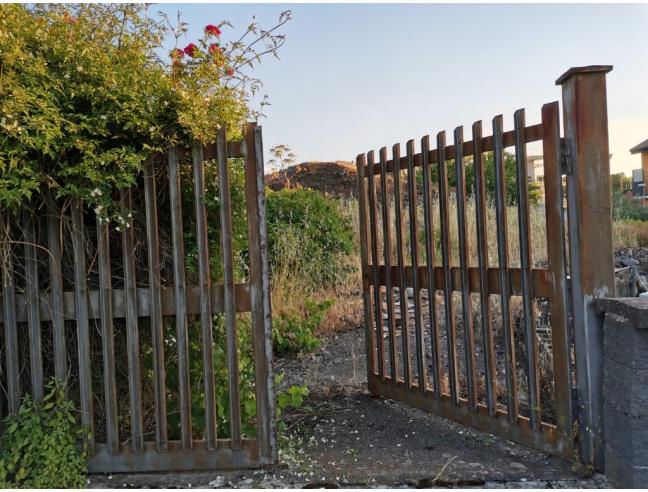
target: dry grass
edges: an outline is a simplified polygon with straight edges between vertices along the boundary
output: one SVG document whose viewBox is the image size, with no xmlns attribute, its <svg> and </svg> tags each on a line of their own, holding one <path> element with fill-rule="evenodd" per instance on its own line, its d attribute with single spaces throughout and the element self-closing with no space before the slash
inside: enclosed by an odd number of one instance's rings
<svg viewBox="0 0 648 492">
<path fill-rule="evenodd" d="M 307 270 L 292 268 L 296 262 L 291 260 L 300 254 L 298 238 L 285 237 L 285 264 L 279 266 L 273 274 L 273 310 L 302 309 L 304 300 L 308 295 L 316 300 L 335 299 L 335 304 L 319 329 L 323 332 L 346 330 L 361 325 L 363 313 L 360 262 L 358 203 L 355 199 L 341 200 L 343 213 L 352 220 L 356 239 L 356 253 L 345 260 L 353 270 L 344 283 L 331 287 L 322 288 Z M 546 221 L 543 205 L 530 207 L 530 242 L 533 265 L 543 265 L 547 260 Z M 648 245 L 648 224 L 640 222 L 625 221 L 613 223 L 613 240 L 615 249 Z M 520 249 L 517 206 L 508 206 L 507 211 L 507 243 L 509 250 L 509 264 L 513 267 L 520 267 Z M 469 266 L 478 266 L 476 224 L 476 210 L 474 200 L 468 199 L 466 206 L 466 223 L 468 244 Z M 498 267 L 497 247 L 497 232 L 495 208 L 493 204 L 486 209 L 489 263 L 491 267 Z M 448 206 L 451 244 L 451 265 L 459 265 L 459 245 L 456 201 L 452 198 Z M 435 265 L 441 265 L 440 236 L 440 218 L 439 203 L 436 199 L 433 204 L 433 215 Z M 419 199 L 416 209 L 419 233 L 418 237 L 421 265 L 426 265 L 423 207 Z M 402 210 L 402 224 L 405 264 L 411 264 L 408 204 Z M 390 203 L 389 218 L 393 241 L 392 262 L 396 263 L 395 206 Z M 379 252 L 381 263 L 383 259 L 382 211 L 378 209 L 377 225 Z"/>
</svg>

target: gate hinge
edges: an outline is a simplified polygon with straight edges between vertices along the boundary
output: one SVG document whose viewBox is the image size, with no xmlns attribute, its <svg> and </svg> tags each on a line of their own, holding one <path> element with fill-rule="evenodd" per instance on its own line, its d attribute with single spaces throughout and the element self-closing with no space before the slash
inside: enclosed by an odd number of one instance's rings
<svg viewBox="0 0 648 492">
<path fill-rule="evenodd" d="M 568 175 L 572 174 L 571 154 L 565 138 L 560 138 L 560 168 L 561 174 Z"/>
</svg>

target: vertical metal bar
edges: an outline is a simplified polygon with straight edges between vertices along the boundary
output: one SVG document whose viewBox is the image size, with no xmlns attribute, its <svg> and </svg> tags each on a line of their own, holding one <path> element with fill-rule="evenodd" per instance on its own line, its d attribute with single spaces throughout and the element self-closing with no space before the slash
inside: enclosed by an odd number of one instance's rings
<svg viewBox="0 0 648 492">
<path fill-rule="evenodd" d="M 426 356 L 425 351 L 422 321 L 421 290 L 421 282 L 419 268 L 418 220 L 417 213 L 418 194 L 416 186 L 416 171 L 414 165 L 414 140 L 409 140 L 406 145 L 408 167 L 407 176 L 407 185 L 409 200 L 409 223 L 410 249 L 413 273 L 414 312 L 415 316 L 415 340 L 417 357 L 418 387 L 420 392 L 425 392 L 427 388 Z"/>
<path fill-rule="evenodd" d="M 371 249 L 372 261 L 375 320 L 376 340 L 377 352 L 378 374 L 383 380 L 385 377 L 384 345 L 383 338 L 383 319 L 381 293 L 379 269 L 377 226 L 376 194 L 375 185 L 375 176 L 373 172 L 374 166 L 374 152 L 370 151 L 367 155 L 369 172 L 368 173 L 369 212 L 370 224 Z"/>
<path fill-rule="evenodd" d="M 141 396 L 141 386 L 139 352 L 139 331 L 137 311 L 137 293 L 135 263 L 135 251 L 131 211 L 132 207 L 131 190 L 120 190 L 122 216 L 126 219 L 122 226 L 122 248 L 124 267 L 124 282 L 126 318 L 127 352 L 130 408 L 131 438 L 131 450 L 137 453 L 143 451 L 143 430 Z"/>
<path fill-rule="evenodd" d="M 230 417 L 230 431 L 233 448 L 239 448 L 241 438 L 241 425 L 238 356 L 238 349 L 234 287 L 231 205 L 229 171 L 225 130 L 221 129 L 218 134 L 218 141 L 217 150 L 218 154 L 221 233 L 221 247 L 223 255 L 224 289 L 224 303 L 226 319 L 227 353 Z"/>
<path fill-rule="evenodd" d="M 565 138 L 571 161 L 571 172 L 567 178 L 567 193 L 569 221 L 569 240 L 572 286 L 575 357 L 580 424 L 579 429 L 580 456 L 584 463 L 593 463 L 601 469 L 604 461 L 602 439 L 602 424 L 603 330 L 593 302 L 596 298 L 614 295 L 615 290 L 609 170 L 610 162 L 607 116 L 606 73 L 612 70 L 612 66 L 573 67 L 555 82 L 562 87 Z"/>
<path fill-rule="evenodd" d="M 523 300 L 524 323 L 527 361 L 527 376 L 531 426 L 533 430 L 539 430 L 541 421 L 540 402 L 540 395 L 537 375 L 538 359 L 536 335 L 536 324 L 533 304 L 534 296 L 532 282 L 532 263 L 530 237 L 531 233 L 530 229 L 528 187 L 528 180 L 526 166 L 526 143 L 524 134 L 525 126 L 525 114 L 524 109 L 519 109 L 514 116 L 514 126 L 517 170 L 518 218 L 521 264 Z"/>
<path fill-rule="evenodd" d="M 451 258 L 451 244 L 449 218 L 449 203 L 450 199 L 446 158 L 446 139 L 445 132 L 440 132 L 437 136 L 438 176 L 440 216 L 441 248 L 443 267 L 445 324 L 447 343 L 447 351 L 451 402 L 457 406 L 458 403 L 457 356 L 456 333 L 456 326 L 453 306 L 452 283 L 452 278 L 450 266 Z"/>
<path fill-rule="evenodd" d="M 468 404 L 470 409 L 476 409 L 476 377 L 475 360 L 474 335 L 472 323 L 472 302 L 470 290 L 468 247 L 468 234 L 466 220 L 466 187 L 465 168 L 463 148 L 463 127 L 457 127 L 454 132 L 455 164 L 456 190 L 459 255 L 461 276 L 462 318 L 464 334 Z"/>
<path fill-rule="evenodd" d="M 176 331 L 178 359 L 179 394 L 181 425 L 181 432 L 182 450 L 188 450 L 192 448 L 192 434 L 189 362 L 185 270 L 184 265 L 184 235 L 182 219 L 180 178 L 178 156 L 178 152 L 175 147 L 170 149 L 168 153 L 169 181 L 169 196 L 171 211 L 171 219 L 174 266 L 174 289 L 176 320 Z"/>
<path fill-rule="evenodd" d="M 505 170 L 503 135 L 503 119 L 500 114 L 493 119 L 493 136 L 495 180 L 496 189 L 495 198 L 498 252 L 498 266 L 502 321 L 505 349 L 505 365 L 508 402 L 507 406 L 509 422 L 517 423 L 518 409 L 515 372 L 516 368 L 515 357 L 514 332 L 511 318 L 510 303 L 510 286 L 508 244 L 506 171 Z"/>
<path fill-rule="evenodd" d="M 369 260 L 369 249 L 368 238 L 367 193 L 365 180 L 366 168 L 366 154 L 359 154 L 356 159 L 357 176 L 358 184 L 358 197 L 360 236 L 360 245 L 361 263 L 363 282 L 363 297 L 364 315 L 367 376 L 368 382 L 375 373 L 376 363 L 374 352 L 375 341 L 374 338 L 374 328 L 373 309 L 371 297 L 371 282 Z"/>
<path fill-rule="evenodd" d="M 260 443 L 260 454 L 269 463 L 276 463 L 278 459 L 275 430 L 274 381 L 272 358 L 272 335 L 269 268 L 268 264 L 264 172 L 262 130 L 253 123 L 249 123 L 245 129 L 244 150 L 245 154 L 246 200 L 250 265 L 250 293 L 252 312 L 257 412 L 257 438 Z"/>
<path fill-rule="evenodd" d="M 402 229 L 403 211 L 403 203 L 401 195 L 400 166 L 400 144 L 395 144 L 392 149 L 394 168 L 393 167 L 394 189 L 395 217 L 395 226 L 397 249 L 397 262 L 399 274 L 399 294 L 400 306 L 401 334 L 403 349 L 404 377 L 404 382 L 407 388 L 412 388 L 412 370 L 411 365 L 409 329 L 408 326 L 408 307 L 406 267 L 404 259 L 403 233 Z"/>
<path fill-rule="evenodd" d="M 208 232 L 205 202 L 205 186 L 203 152 L 203 145 L 199 142 L 194 142 L 192 150 L 195 210 L 198 256 L 201 323 L 205 410 L 205 423 L 206 445 L 207 449 L 212 450 L 217 447 L 216 402 L 213 353 L 213 346 L 211 300 L 211 282 L 209 262 Z M 225 204 L 222 199 L 222 189 L 221 192 L 221 215 Z M 228 295 L 226 283 L 225 298 L 227 308 Z M 219 131 L 219 152 L 222 145 Z"/>
<path fill-rule="evenodd" d="M 472 130 L 474 151 L 475 197 L 477 242 L 479 273 L 480 309 L 483 347 L 485 363 L 485 376 L 486 402 L 489 416 L 494 416 L 496 412 L 496 390 L 496 373 L 494 343 L 490 317 L 491 310 L 490 305 L 490 293 L 488 285 L 488 271 L 489 265 L 487 223 L 486 211 L 487 207 L 486 179 L 482 151 L 482 122 L 474 122 Z"/>
<path fill-rule="evenodd" d="M 114 334 L 111 275 L 109 232 L 109 226 L 97 218 L 97 236 L 99 283 L 99 300 L 101 316 L 102 334 L 102 354 L 104 374 L 104 393 L 106 428 L 106 442 L 109 454 L 118 454 L 120 446 L 117 406 L 114 346 Z"/>
<path fill-rule="evenodd" d="M 428 303 L 430 330 L 432 360 L 433 386 L 436 399 L 440 399 L 442 390 L 442 377 L 441 364 L 439 350 L 440 345 L 438 325 L 438 317 L 436 303 L 436 280 L 434 266 L 434 240 L 433 217 L 433 208 L 431 188 L 431 177 L 429 153 L 429 136 L 424 136 L 421 141 L 423 196 L 425 231 L 425 239 L 427 263 L 428 295 Z"/>
<path fill-rule="evenodd" d="M 9 215 L 3 216 L 4 222 L 5 246 L 2 251 L 6 255 L 3 259 L 3 320 L 5 340 L 5 351 L 7 378 L 8 410 L 9 414 L 17 414 L 20 406 L 21 391 L 20 384 L 18 352 L 18 343 L 16 313 L 15 284 L 14 280 L 11 223 Z"/>
<path fill-rule="evenodd" d="M 554 374 L 554 395 L 556 410 L 556 423 L 559 435 L 567 442 L 571 441 L 573 423 L 571 389 L 571 367 L 568 307 L 567 268 L 564 228 L 563 194 L 562 177 L 560 169 L 560 137 L 559 104 L 555 102 L 542 106 L 544 176 L 545 190 L 546 235 L 548 259 L 551 282 L 550 312 Z"/>
<path fill-rule="evenodd" d="M 25 234 L 24 238 L 26 295 L 27 301 L 27 313 L 30 348 L 30 372 L 33 398 L 37 402 L 41 402 L 43 397 L 43 375 L 40 310 L 40 300 L 38 274 L 38 261 L 36 249 L 37 241 L 35 223 L 30 211 L 26 209 L 23 212 L 23 219 Z"/>
<path fill-rule="evenodd" d="M 61 382 L 66 381 L 67 371 L 67 354 L 65 337 L 62 271 L 61 259 L 62 255 L 62 233 L 60 212 L 57 207 L 53 194 L 48 197 L 47 205 L 48 209 L 47 220 L 49 259 L 50 289 L 51 293 L 49 306 L 52 323 L 54 355 L 55 377 Z"/>
<path fill-rule="evenodd" d="M 161 293 L 161 278 L 159 252 L 159 242 L 158 221 L 156 199 L 155 171 L 152 160 L 148 160 L 145 165 L 144 180 L 145 205 L 149 283 L 150 322 L 152 335 L 153 357 L 154 391 L 154 398 L 156 429 L 156 447 L 158 451 L 165 451 L 167 447 L 166 387 L 165 382 L 166 374 L 164 360 L 164 338 Z"/>
<path fill-rule="evenodd" d="M 72 224 L 72 236 L 74 263 L 75 309 L 78 345 L 78 355 L 81 416 L 82 425 L 90 432 L 89 442 L 90 450 L 94 449 L 94 429 L 92 399 L 92 383 L 91 360 L 89 329 L 89 306 L 86 267 L 85 244 L 85 231 L 83 205 L 81 199 L 75 198 L 71 202 Z"/>
<path fill-rule="evenodd" d="M 392 381 L 396 382 L 400 379 L 397 359 L 396 324 L 394 314 L 394 299 L 392 275 L 391 269 L 392 263 L 392 253 L 393 249 L 392 244 L 390 220 L 390 195 L 387 191 L 387 150 L 384 146 L 379 152 L 381 168 L 381 180 L 380 188 L 382 208 L 383 244 L 383 251 L 385 270 L 387 320 L 389 332 L 390 348 L 390 371 Z"/>
</svg>

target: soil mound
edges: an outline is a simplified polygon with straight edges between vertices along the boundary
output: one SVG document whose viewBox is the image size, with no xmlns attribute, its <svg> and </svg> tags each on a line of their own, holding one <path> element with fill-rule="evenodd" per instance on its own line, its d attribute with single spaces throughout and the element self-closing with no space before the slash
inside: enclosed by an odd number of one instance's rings
<svg viewBox="0 0 648 492">
<path fill-rule="evenodd" d="M 357 193 L 356 167 L 354 163 L 345 161 L 337 161 L 333 162 L 306 162 L 290 167 L 285 170 L 276 171 L 265 176 L 265 184 L 275 191 L 288 187 L 297 187 L 310 188 L 339 198 L 356 197 Z"/>
</svg>

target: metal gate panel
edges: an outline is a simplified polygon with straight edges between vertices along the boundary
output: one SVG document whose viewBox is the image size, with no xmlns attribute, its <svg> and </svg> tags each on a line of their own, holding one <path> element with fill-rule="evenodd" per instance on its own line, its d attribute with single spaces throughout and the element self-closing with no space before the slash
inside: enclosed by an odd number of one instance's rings
<svg viewBox="0 0 648 492">
<path fill-rule="evenodd" d="M 491 136 L 482 136 L 481 121 L 472 126 L 472 139 L 464 142 L 462 126 L 454 130 L 454 144 L 447 145 L 444 131 L 438 134 L 436 148 L 431 149 L 429 136 L 421 139 L 421 152 L 415 153 L 413 140 L 408 142 L 406 155 L 401 157 L 399 145 L 393 147 L 392 159 L 386 159 L 386 149 L 379 150 L 380 162 L 376 163 L 373 151 L 358 156 L 357 163 L 369 389 L 372 393 L 405 402 L 470 426 L 568 458 L 572 451 L 571 361 L 568 330 L 567 287 L 558 102 L 543 106 L 541 124 L 526 126 L 523 109 L 515 113 L 513 130 L 504 132 L 502 115 L 493 118 Z M 542 144 L 544 159 L 546 212 L 544 227 L 548 245 L 546 267 L 535 267 L 531 255 L 526 163 L 526 145 L 537 141 Z M 538 375 L 538 342 L 533 302 L 540 297 L 548 304 L 553 362 L 553 418 L 543 418 Z M 505 148 L 515 148 L 519 266 L 511 266 L 505 159 Z M 476 262 L 469 262 L 468 194 L 473 192 Z M 484 154 L 492 151 L 495 187 L 492 205 L 487 199 Z M 488 207 L 495 207 L 496 251 L 488 251 Z M 472 157 L 474 176 L 473 190 L 466 188 L 466 159 Z M 521 297 L 520 316 L 514 319 L 510 306 L 512 297 Z M 473 294 L 478 295 L 474 318 L 485 319 L 477 333 L 473 321 Z M 436 199 L 431 182 L 433 174 L 438 184 Z M 448 178 L 451 172 L 455 179 L 454 194 Z M 515 362 L 521 351 L 526 355 L 523 362 Z M 435 199 L 439 206 L 438 217 L 433 211 Z M 493 295 L 499 299 L 499 309 L 493 304 Z M 501 328 L 496 336 L 494 324 Z M 496 338 L 502 350 L 496 350 Z M 525 399 L 519 396 L 523 387 Z"/>
<path fill-rule="evenodd" d="M 215 144 L 195 144 L 189 149 L 171 148 L 164 157 L 169 180 L 163 187 L 168 194 L 171 228 L 173 267 L 173 285 L 163 285 L 161 277 L 159 223 L 154 158 L 146 163 L 142 179 L 144 204 L 143 229 L 148 272 L 146 281 L 138 279 L 135 268 L 136 246 L 132 216 L 121 227 L 123 288 L 116 288 L 111 263 L 111 248 L 107 224 L 96 221 L 96 245 L 88 241 L 88 220 L 86 206 L 79 200 L 73 200 L 69 217 L 59 210 L 53 198 L 46 199 L 47 216 L 41 225 L 48 252 L 45 268 L 39 268 L 36 252 L 38 216 L 25 212 L 20 224 L 5 216 L 3 226 L 16 232 L 20 227 L 28 244 L 24 249 L 24 287 L 17 287 L 13 268 L 4 269 L 1 319 L 6 358 L 5 384 L 8 391 L 0 403 L 0 412 L 16 413 L 21 395 L 20 367 L 26 363 L 17 351 L 19 328 L 26 324 L 29 338 L 29 388 L 36 401 L 43 398 L 43 369 L 42 336 L 52 337 L 54 375 L 64 381 L 69 374 L 68 359 L 78 366 L 79 393 L 71 396 L 80 403 L 81 423 L 92 432 L 96 418 L 93 410 L 97 404 L 103 405 L 105 439 L 95 443 L 94 432 L 90 439 L 89 471 L 102 473 L 214 469 L 250 468 L 276 463 L 271 327 L 261 128 L 252 123 L 245 127 L 243 141 L 228 142 L 222 129 Z M 247 281 L 236 284 L 233 271 L 232 216 L 229 176 L 230 158 L 244 159 L 249 268 Z M 256 437 L 242 435 L 236 314 L 250 312 L 255 371 Z M 192 420 L 192 392 L 189 375 L 190 365 L 188 345 L 189 315 L 200 319 L 203 387 L 194 389 L 204 394 L 204 435 L 197 439 Z M 175 324 L 179 412 L 180 441 L 168 439 L 168 394 L 163 325 L 170 318 Z M 154 440 L 148 440 L 143 427 L 140 327 L 137 320 L 150 320 L 153 381 Z M 181 181 L 185 179 L 191 179 L 195 198 L 192 212 L 196 227 L 198 285 L 186 284 L 184 238 Z M 215 381 L 213 367 L 212 315 L 225 315 L 227 381 Z M 129 404 L 129 436 L 120 435 L 117 390 L 116 355 L 125 357 Z M 207 229 L 208 220 L 220 220 L 220 244 L 223 262 L 223 284 L 213 284 L 209 272 L 210 256 Z M 205 199 L 210 193 L 205 182 L 204 167 L 207 160 L 218 161 L 220 217 L 206 217 Z M 62 219 L 69 221 L 74 265 L 73 290 L 64 292 L 62 278 Z M 217 436 L 215 385 L 228 385 L 230 437 L 226 439 Z M 114 321 L 125 319 L 126 354 L 116 354 Z M 92 327 L 100 334 L 101 360 L 91 360 Z M 76 354 L 67 354 L 66 325 L 75 325 Z M 102 399 L 98 401 L 91 385 L 98 383 L 92 373 L 99 363 L 102 369 Z M 132 206 L 132 190 L 122 190 L 120 197 L 124 217 Z M 96 261 L 97 289 L 88 288 L 89 261 Z M 191 173 L 181 172 L 182 159 L 191 158 Z M 7 258 L 19 257 L 15 246 L 7 245 Z"/>
</svg>

